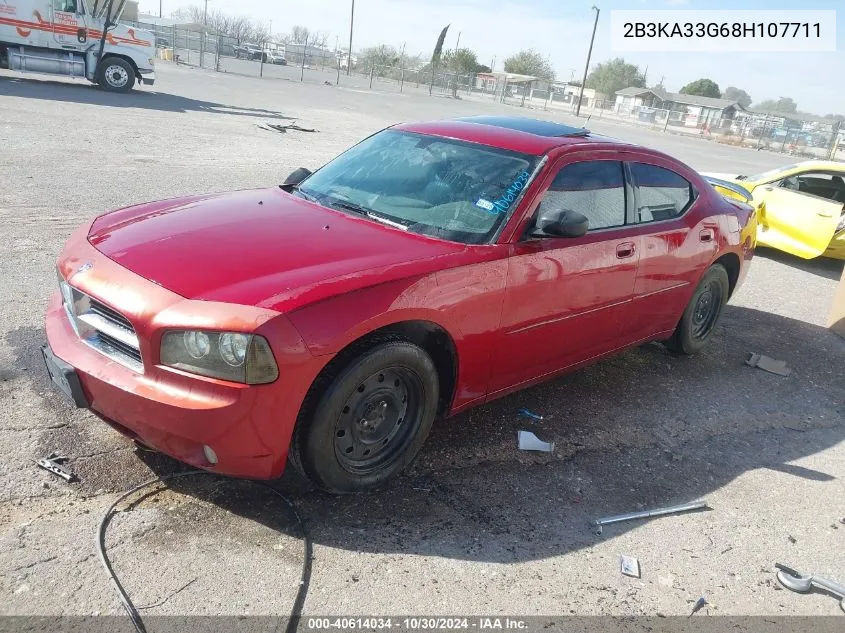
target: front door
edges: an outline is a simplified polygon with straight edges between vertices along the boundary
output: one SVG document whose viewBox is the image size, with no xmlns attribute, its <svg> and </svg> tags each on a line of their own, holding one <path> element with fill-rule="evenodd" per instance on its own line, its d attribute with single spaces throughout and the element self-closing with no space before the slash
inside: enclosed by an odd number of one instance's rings
<svg viewBox="0 0 845 633">
<path fill-rule="evenodd" d="M 69 50 L 83 50 L 87 43 L 88 35 L 84 15 L 84 9 L 81 0 L 52 0 L 52 14 L 51 18 L 54 40 L 63 48 Z"/>
<path fill-rule="evenodd" d="M 817 257 L 827 249 L 840 221 L 845 200 L 845 184 L 840 176 L 818 173 L 805 173 L 755 188 L 753 194 L 755 202 L 764 201 L 765 207 L 758 231 L 758 238 L 761 243 L 806 259 Z"/>
<path fill-rule="evenodd" d="M 590 228 L 585 236 L 574 238 L 546 237 L 525 237 L 514 245 L 508 268 L 507 292 L 503 308 L 500 343 L 492 356 L 494 360 L 489 391 L 493 393 L 507 390 L 614 349 L 619 345 L 621 316 L 633 295 L 639 252 L 625 225 L 627 196 L 622 162 L 612 160 L 579 161 L 570 156 L 559 166 L 549 187 L 542 195 L 540 204 L 577 211 L 588 218 Z"/>
</svg>

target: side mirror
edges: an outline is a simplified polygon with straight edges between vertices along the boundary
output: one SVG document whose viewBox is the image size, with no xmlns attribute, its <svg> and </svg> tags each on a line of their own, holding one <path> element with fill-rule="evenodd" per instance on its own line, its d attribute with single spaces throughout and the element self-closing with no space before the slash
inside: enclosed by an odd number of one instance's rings
<svg viewBox="0 0 845 633">
<path fill-rule="evenodd" d="M 577 212 L 565 209 L 544 209 L 541 203 L 535 225 L 531 233 L 532 237 L 581 237 L 587 233 L 589 224 L 588 218 Z"/>
<path fill-rule="evenodd" d="M 313 173 L 306 168 L 300 167 L 293 171 L 285 180 L 282 184 L 282 187 L 291 188 L 296 186 Z"/>
</svg>

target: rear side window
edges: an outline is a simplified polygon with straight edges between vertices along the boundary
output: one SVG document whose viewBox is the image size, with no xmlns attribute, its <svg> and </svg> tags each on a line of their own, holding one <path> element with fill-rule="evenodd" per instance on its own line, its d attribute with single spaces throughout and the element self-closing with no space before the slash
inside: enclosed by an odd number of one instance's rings
<svg viewBox="0 0 845 633">
<path fill-rule="evenodd" d="M 636 191 L 637 202 L 635 212 L 635 217 L 631 219 L 631 223 L 644 223 L 674 218 L 683 214 L 694 200 L 694 191 L 691 185 L 685 178 L 670 170 L 652 165 L 641 163 L 630 163 L 631 175 Z"/>
<path fill-rule="evenodd" d="M 575 211 L 587 217 L 589 221 L 589 230 L 621 226 L 625 224 L 625 190 L 622 163 L 618 161 L 586 161 L 569 164 L 561 168 L 543 198 L 542 205 L 552 205 L 557 208 Z"/>
</svg>

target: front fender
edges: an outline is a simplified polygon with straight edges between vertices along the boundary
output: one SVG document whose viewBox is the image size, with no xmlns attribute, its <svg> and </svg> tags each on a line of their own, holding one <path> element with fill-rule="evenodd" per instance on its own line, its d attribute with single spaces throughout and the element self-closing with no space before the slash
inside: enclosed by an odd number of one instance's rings
<svg viewBox="0 0 845 633">
<path fill-rule="evenodd" d="M 350 292 L 317 302 L 287 313 L 288 317 L 313 355 L 326 357 L 326 364 L 336 354 L 357 340 L 384 327 L 410 321 L 423 321 L 435 324 L 447 332 L 454 343 L 458 361 L 457 382 L 453 407 L 458 408 L 485 396 L 491 371 L 490 360 L 495 334 L 499 330 L 507 276 L 507 259 L 498 259 L 439 271 L 420 276 L 392 281 Z"/>
</svg>

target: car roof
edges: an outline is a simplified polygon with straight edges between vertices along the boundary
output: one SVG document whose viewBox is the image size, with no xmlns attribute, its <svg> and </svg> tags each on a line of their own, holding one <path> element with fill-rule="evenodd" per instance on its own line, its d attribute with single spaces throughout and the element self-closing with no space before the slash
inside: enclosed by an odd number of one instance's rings
<svg viewBox="0 0 845 633">
<path fill-rule="evenodd" d="M 783 170 L 791 170 L 796 168 L 805 169 L 814 169 L 826 171 L 834 171 L 845 172 L 845 163 L 836 161 L 826 160 L 808 160 L 793 165 L 785 166 Z"/>
<path fill-rule="evenodd" d="M 579 128 L 552 121 L 542 120 L 525 117 L 505 116 L 474 116 L 447 120 L 396 125 L 393 129 L 462 140 L 529 154 L 542 155 L 557 147 L 590 143 L 604 143 L 629 145 L 623 141 L 594 134 L 585 128 Z"/>
</svg>

